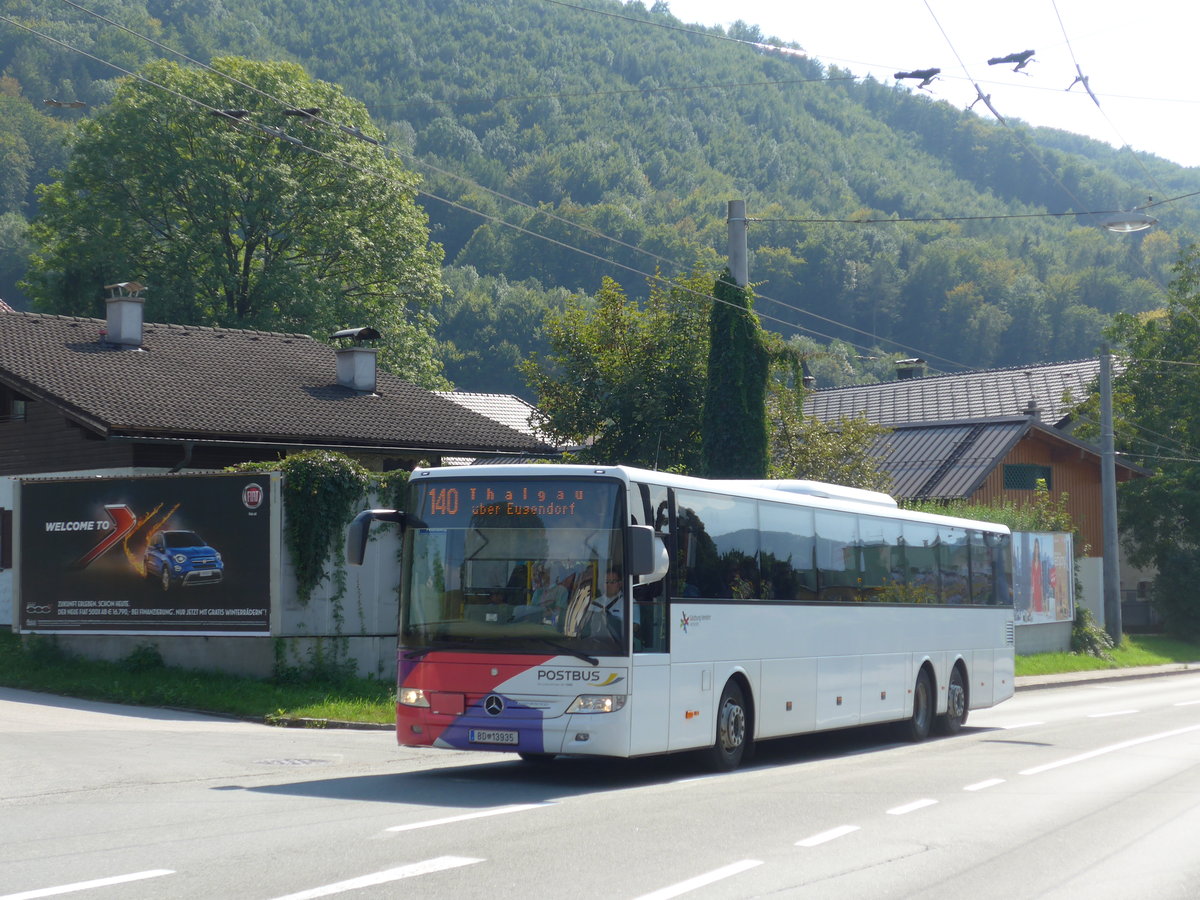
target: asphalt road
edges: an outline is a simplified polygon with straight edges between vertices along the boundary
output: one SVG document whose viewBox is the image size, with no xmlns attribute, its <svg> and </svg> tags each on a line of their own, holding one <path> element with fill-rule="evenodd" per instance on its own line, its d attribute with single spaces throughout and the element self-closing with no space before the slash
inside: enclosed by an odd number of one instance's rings
<svg viewBox="0 0 1200 900">
<path fill-rule="evenodd" d="M 191 714 L 130 708 L 0 689 L 0 900 L 53 896 L 91 898 L 295 898 L 323 897 L 585 898 L 912 897 L 1192 898 L 1200 894 L 1200 857 L 1193 848 L 1200 829 L 1200 679 L 1191 672 L 1148 678 L 1085 682 L 1024 691 L 994 710 L 975 712 L 961 735 L 910 746 L 878 728 L 765 743 L 751 766 L 729 775 L 706 775 L 689 756 L 629 761 L 560 760 L 533 768 L 507 756 L 401 749 L 390 734 L 373 731 L 281 729 Z"/>
</svg>

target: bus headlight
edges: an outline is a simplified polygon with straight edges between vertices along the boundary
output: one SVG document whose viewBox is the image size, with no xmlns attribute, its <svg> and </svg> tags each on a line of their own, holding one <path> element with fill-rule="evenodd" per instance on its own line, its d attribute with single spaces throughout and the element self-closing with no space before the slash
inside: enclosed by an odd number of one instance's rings
<svg viewBox="0 0 1200 900">
<path fill-rule="evenodd" d="M 626 695 L 579 695 L 570 705 L 566 711 L 568 714 L 575 713 L 608 713 L 620 710 L 624 707 L 626 700 Z"/>
<path fill-rule="evenodd" d="M 400 688 L 398 695 L 398 702 L 403 705 L 415 707 L 429 707 L 430 703 L 428 698 L 423 689 L 413 688 Z"/>
</svg>

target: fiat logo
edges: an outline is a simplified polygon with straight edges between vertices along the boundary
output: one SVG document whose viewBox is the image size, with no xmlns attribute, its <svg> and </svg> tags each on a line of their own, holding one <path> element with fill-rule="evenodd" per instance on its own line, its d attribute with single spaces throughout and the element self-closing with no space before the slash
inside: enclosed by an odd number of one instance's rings
<svg viewBox="0 0 1200 900">
<path fill-rule="evenodd" d="M 502 697 L 493 694 L 486 697 L 483 704 L 485 712 L 492 716 L 499 716 L 504 710 L 504 701 Z"/>
<path fill-rule="evenodd" d="M 247 509 L 253 510 L 257 509 L 262 505 L 265 495 L 264 489 L 258 483 L 252 483 L 245 486 L 242 492 L 242 502 Z"/>
</svg>

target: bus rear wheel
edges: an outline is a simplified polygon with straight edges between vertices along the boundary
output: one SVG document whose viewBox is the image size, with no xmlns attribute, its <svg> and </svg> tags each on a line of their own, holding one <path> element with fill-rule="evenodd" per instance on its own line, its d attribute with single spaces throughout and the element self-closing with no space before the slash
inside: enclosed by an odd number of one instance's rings
<svg viewBox="0 0 1200 900">
<path fill-rule="evenodd" d="M 940 734 L 951 735 L 958 734 L 968 718 L 969 700 L 965 679 L 962 668 L 956 665 L 951 673 L 948 685 L 947 712 L 943 715 L 937 717 L 936 728 Z"/>
<path fill-rule="evenodd" d="M 901 734 L 907 741 L 918 742 L 925 740 L 930 732 L 935 712 L 935 706 L 932 680 L 927 670 L 922 668 L 918 674 L 913 693 L 913 708 L 911 717 L 901 723 Z"/>
<path fill-rule="evenodd" d="M 749 719 L 744 694 L 739 684 L 732 680 L 725 685 L 717 710 L 715 743 L 707 752 L 708 767 L 716 771 L 730 771 L 737 768 L 748 754 L 750 747 Z"/>
</svg>

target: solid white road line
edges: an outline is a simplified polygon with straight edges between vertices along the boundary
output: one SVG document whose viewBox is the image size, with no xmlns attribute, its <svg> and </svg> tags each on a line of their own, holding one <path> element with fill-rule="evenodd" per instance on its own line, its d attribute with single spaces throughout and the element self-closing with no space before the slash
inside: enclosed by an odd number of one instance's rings
<svg viewBox="0 0 1200 900">
<path fill-rule="evenodd" d="M 539 803 L 514 805 L 479 811 L 471 813 L 403 825 L 389 827 L 385 831 L 394 832 L 401 832 L 494 816 L 553 806 L 554 804 L 549 802 Z"/>
<path fill-rule="evenodd" d="M 1020 775 L 1033 775 L 1064 766 L 1092 759 L 1099 756 L 1140 745 L 1181 735 L 1200 730 L 1200 725 L 1192 726 L 1152 735 L 1111 745 L 1051 763 L 1020 771 Z"/>
<path fill-rule="evenodd" d="M 890 815 L 904 815 L 911 812 L 937 804 L 938 800 L 926 798 L 887 810 L 886 813 Z"/>
<path fill-rule="evenodd" d="M 992 778 L 963 787 L 963 791 L 977 791 L 986 789 L 1004 783 L 1006 779 L 998 778 Z"/>
<path fill-rule="evenodd" d="M 844 825 L 809 837 L 800 841 L 797 841 L 795 845 L 805 847 L 814 847 L 860 830 L 860 826 L 848 825 Z"/>
<path fill-rule="evenodd" d="M 1089 714 L 1087 718 L 1102 718 L 1134 714 L 1140 711 L 1133 709 L 1129 709 L 1127 710 L 1123 710 L 1093 714 Z"/>
<path fill-rule="evenodd" d="M 391 869 L 276 898 L 276 900 L 311 900 L 362 888 L 384 884 L 408 878 L 482 862 L 483 859 L 448 856 L 445 856 Z"/>
<path fill-rule="evenodd" d="M 175 870 L 157 869 L 123 875 L 86 881 L 55 887 L 34 890 L 0 896 L 0 900 L 32 900 L 96 888 L 121 884 L 173 874 Z"/>
<path fill-rule="evenodd" d="M 761 865 L 763 861 L 748 859 L 708 872 L 704 874 L 638 897 L 637 900 L 668 900 L 674 898 Z"/>
</svg>

